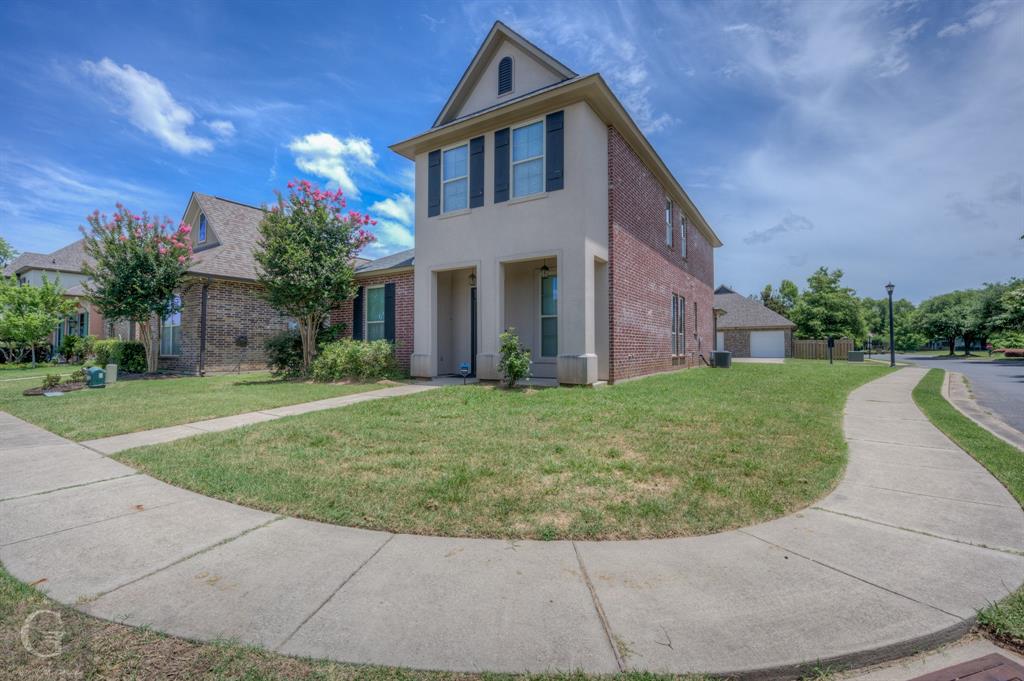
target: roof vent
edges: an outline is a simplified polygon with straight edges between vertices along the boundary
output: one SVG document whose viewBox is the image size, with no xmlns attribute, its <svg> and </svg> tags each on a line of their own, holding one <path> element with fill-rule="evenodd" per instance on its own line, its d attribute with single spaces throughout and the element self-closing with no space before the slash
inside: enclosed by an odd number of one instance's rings
<svg viewBox="0 0 1024 681">
<path fill-rule="evenodd" d="M 512 72 L 513 62 L 511 56 L 506 56 L 500 60 L 498 68 L 498 94 L 501 95 L 512 91 Z"/>
</svg>

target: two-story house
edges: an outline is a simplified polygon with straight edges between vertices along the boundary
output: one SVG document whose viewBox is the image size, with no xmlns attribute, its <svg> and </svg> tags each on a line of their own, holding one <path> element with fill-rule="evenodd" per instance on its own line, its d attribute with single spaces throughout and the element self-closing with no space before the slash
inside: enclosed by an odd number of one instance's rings
<svg viewBox="0 0 1024 681">
<path fill-rule="evenodd" d="M 371 263 L 376 275 L 335 318 L 349 324 L 357 338 L 385 337 L 397 341 L 399 361 L 417 378 L 453 374 L 466 363 L 480 379 L 497 379 L 499 334 L 512 326 L 532 353 L 534 375 L 573 385 L 612 381 L 700 363 L 713 348 L 713 249 L 722 243 L 599 73 L 582 77 L 498 21 L 494 25 L 430 129 L 390 148 L 415 162 L 415 253 L 401 253 L 394 263 Z"/>
</svg>

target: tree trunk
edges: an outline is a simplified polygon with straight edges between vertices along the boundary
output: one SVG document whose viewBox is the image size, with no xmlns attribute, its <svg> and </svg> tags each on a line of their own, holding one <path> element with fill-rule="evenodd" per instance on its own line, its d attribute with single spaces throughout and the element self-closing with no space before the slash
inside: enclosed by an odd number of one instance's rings
<svg viewBox="0 0 1024 681">
<path fill-rule="evenodd" d="M 298 320 L 303 353 L 303 373 L 308 376 L 310 372 L 312 362 L 315 358 L 316 354 L 316 341 L 320 323 L 322 318 L 317 315 L 309 315 Z"/>
<path fill-rule="evenodd" d="M 36 360 L 35 347 L 34 342 L 31 347 L 32 359 L 32 368 L 36 368 Z"/>
<path fill-rule="evenodd" d="M 955 344 L 956 336 L 948 338 L 949 356 L 955 356 Z"/>
<path fill-rule="evenodd" d="M 135 320 L 138 330 L 139 337 L 144 346 L 148 373 L 155 373 L 158 369 L 158 354 L 153 346 L 153 333 L 148 319 L 146 320 Z"/>
</svg>

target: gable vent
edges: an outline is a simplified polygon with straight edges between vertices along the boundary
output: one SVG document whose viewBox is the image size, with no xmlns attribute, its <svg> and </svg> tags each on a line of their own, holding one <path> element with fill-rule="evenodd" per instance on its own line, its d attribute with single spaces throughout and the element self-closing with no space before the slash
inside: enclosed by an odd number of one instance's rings
<svg viewBox="0 0 1024 681">
<path fill-rule="evenodd" d="M 512 91 L 512 72 L 513 62 L 511 56 L 506 56 L 500 60 L 498 68 L 498 94 L 501 95 Z"/>
</svg>

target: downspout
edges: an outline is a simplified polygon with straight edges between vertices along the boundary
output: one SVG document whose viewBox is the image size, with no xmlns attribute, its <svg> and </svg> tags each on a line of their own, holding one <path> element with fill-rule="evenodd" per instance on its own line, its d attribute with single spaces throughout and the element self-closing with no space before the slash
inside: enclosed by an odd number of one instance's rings
<svg viewBox="0 0 1024 681">
<path fill-rule="evenodd" d="M 208 300 L 209 278 L 204 280 L 201 292 L 201 307 L 200 330 L 199 363 L 199 375 L 204 377 L 205 373 L 206 344 L 207 332 L 207 318 Z"/>
</svg>

